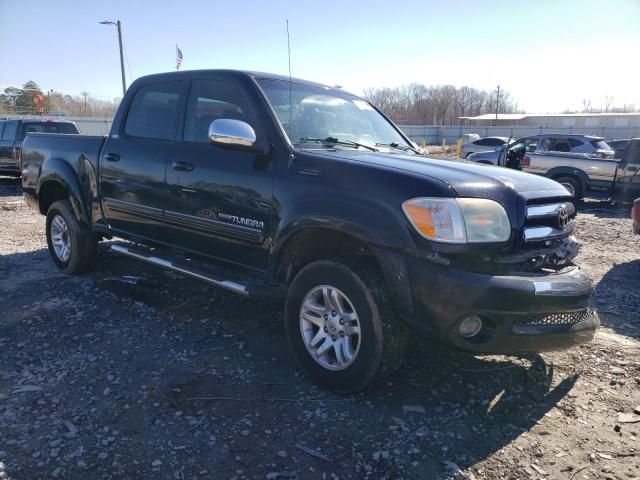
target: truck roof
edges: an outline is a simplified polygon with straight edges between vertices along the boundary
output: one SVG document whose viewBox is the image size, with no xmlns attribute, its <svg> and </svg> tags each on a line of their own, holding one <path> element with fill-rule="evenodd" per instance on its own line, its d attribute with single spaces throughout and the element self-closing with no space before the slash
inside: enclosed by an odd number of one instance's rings
<svg viewBox="0 0 640 480">
<path fill-rule="evenodd" d="M 258 79 L 264 79 L 284 81 L 290 81 L 289 75 L 283 75 L 261 72 L 245 70 L 225 69 L 202 69 L 200 70 L 189 70 L 174 72 L 167 72 L 148 75 L 140 78 L 137 80 L 157 80 L 180 79 L 188 79 L 194 76 L 206 74 L 216 75 L 224 75 L 234 77 L 252 77 Z M 325 88 L 332 90 L 337 90 L 344 93 L 348 93 L 341 89 L 323 84 L 303 79 L 292 77 L 291 81 L 295 83 L 315 86 Z"/>
</svg>

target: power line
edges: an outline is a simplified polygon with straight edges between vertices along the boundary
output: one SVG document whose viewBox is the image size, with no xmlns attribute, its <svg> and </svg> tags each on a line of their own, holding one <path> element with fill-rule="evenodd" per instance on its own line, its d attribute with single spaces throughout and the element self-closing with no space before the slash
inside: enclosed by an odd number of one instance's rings
<svg viewBox="0 0 640 480">
<path fill-rule="evenodd" d="M 129 63 L 128 58 L 128 54 L 125 43 L 123 41 L 123 46 L 125 62 L 127 66 L 127 70 L 128 70 L 131 81 L 133 81 L 133 77 L 134 79 Z"/>
</svg>

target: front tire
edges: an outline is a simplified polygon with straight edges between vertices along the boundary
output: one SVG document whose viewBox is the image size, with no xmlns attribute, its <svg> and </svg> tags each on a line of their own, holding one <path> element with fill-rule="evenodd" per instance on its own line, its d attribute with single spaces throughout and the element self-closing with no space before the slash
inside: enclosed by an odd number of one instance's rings
<svg viewBox="0 0 640 480">
<path fill-rule="evenodd" d="M 80 224 L 68 200 L 61 200 L 53 203 L 48 210 L 46 220 L 46 234 L 48 247 L 51 257 L 58 268 L 67 274 L 78 274 L 88 272 L 94 268 L 97 251 L 97 240 L 88 228 Z"/>
<path fill-rule="evenodd" d="M 569 176 L 561 176 L 553 179 L 562 185 L 569 191 L 576 201 L 581 200 L 583 197 L 582 184 L 577 178 Z"/>
<path fill-rule="evenodd" d="M 384 378 L 397 369 L 402 361 L 408 336 L 405 326 L 396 321 L 384 294 L 383 280 L 373 270 L 365 266 L 353 269 L 338 261 L 320 260 L 307 265 L 296 275 L 289 288 L 285 309 L 285 326 L 290 346 L 298 362 L 306 373 L 321 385 L 342 394 L 355 393 Z"/>
</svg>

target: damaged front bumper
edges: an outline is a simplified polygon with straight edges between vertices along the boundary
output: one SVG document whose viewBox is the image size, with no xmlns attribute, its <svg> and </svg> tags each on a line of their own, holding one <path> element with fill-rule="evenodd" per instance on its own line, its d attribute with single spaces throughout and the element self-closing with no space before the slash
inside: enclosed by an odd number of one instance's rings
<svg viewBox="0 0 640 480">
<path fill-rule="evenodd" d="M 536 352 L 567 348 L 571 346 L 591 341 L 600 322 L 595 311 L 590 308 L 591 304 L 592 283 L 589 277 L 577 267 L 570 267 L 559 273 L 526 273 L 515 275 L 494 275 L 475 273 L 435 264 L 426 260 L 412 258 L 408 263 L 415 315 L 412 324 L 426 335 L 437 338 L 463 349 L 481 353 L 510 353 L 531 351 Z M 471 336 L 461 326 L 462 321 L 474 316 L 481 320 L 481 328 Z"/>
</svg>

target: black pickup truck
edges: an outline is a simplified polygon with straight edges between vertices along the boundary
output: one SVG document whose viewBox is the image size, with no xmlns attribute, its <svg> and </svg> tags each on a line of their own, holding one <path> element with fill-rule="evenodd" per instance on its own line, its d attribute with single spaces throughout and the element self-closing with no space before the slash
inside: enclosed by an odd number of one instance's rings
<svg viewBox="0 0 640 480">
<path fill-rule="evenodd" d="M 340 392 L 359 391 L 399 366 L 410 329 L 459 348 L 478 353 L 541 351 L 568 347 L 591 340 L 600 321 L 590 306 L 592 282 L 572 261 L 578 251 L 573 237 L 575 209 L 568 191 L 553 180 L 502 168 L 425 158 L 393 123 L 368 102 L 343 91 L 307 81 L 253 72 L 210 70 L 151 75 L 136 80 L 125 94 L 108 137 L 47 135 L 28 135 L 22 151 L 23 188 L 28 201 L 46 217 L 46 234 L 52 259 L 61 270 L 75 275 L 92 269 L 101 239 L 112 239 L 107 248 L 125 255 L 195 277 L 242 295 L 284 293 L 287 338 L 300 365 L 318 382 Z"/>
<path fill-rule="evenodd" d="M 0 175 L 19 177 L 21 173 L 19 169 L 18 160 L 23 141 L 28 133 L 49 133 L 72 134 L 79 134 L 77 126 L 72 121 L 41 120 L 37 119 L 15 119 L 0 121 Z"/>
</svg>

